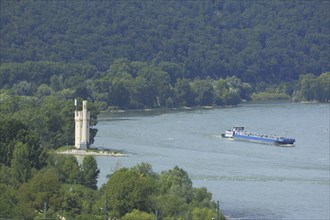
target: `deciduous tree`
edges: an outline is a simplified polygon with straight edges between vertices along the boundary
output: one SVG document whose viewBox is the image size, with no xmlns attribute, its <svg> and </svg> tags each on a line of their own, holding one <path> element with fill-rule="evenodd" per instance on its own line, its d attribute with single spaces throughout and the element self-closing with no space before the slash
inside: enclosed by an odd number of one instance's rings
<svg viewBox="0 0 330 220">
<path fill-rule="evenodd" d="M 29 154 L 28 147 L 27 145 L 20 142 L 19 142 L 15 145 L 15 149 L 13 154 L 13 158 L 11 164 L 12 174 L 13 180 L 15 184 L 20 184 L 26 182 L 30 179 L 31 175 L 31 164 L 29 158 Z"/>
<path fill-rule="evenodd" d="M 100 171 L 97 166 L 97 163 L 94 157 L 92 156 L 86 156 L 83 160 L 83 162 L 81 168 L 81 184 L 93 189 L 97 189 L 97 179 L 100 172 Z"/>
<path fill-rule="evenodd" d="M 152 177 L 141 174 L 132 169 L 123 168 L 115 172 L 111 177 L 106 184 L 105 189 L 107 193 L 108 197 L 108 201 L 111 206 L 111 216 L 118 218 L 124 216 L 125 214 L 137 209 L 148 213 L 152 211 L 152 207 L 151 197 L 155 190 L 155 183 Z"/>
<path fill-rule="evenodd" d="M 47 212 L 52 211 L 54 212 L 59 210 L 61 206 L 62 200 L 60 192 L 60 187 L 61 185 L 59 179 L 55 170 L 51 169 L 44 169 L 36 174 L 29 182 L 23 184 L 19 189 L 19 193 L 18 195 L 22 206 L 23 206 L 29 209 L 33 209 L 35 213 L 43 213 L 44 207 L 44 203 L 46 203 L 48 208 L 47 207 Z"/>
</svg>

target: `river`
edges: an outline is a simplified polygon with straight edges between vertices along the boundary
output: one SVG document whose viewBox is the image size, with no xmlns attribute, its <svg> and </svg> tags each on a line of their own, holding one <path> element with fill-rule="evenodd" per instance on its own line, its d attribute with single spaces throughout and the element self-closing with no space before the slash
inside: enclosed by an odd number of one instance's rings
<svg viewBox="0 0 330 220">
<path fill-rule="evenodd" d="M 159 172 L 171 169 L 176 165 L 187 171 L 193 182 L 193 187 L 206 187 L 213 195 L 213 199 L 220 202 L 220 208 L 223 213 L 233 219 L 329 219 L 329 187 L 329 114 L 330 104 L 310 104 L 274 102 L 270 103 L 247 103 L 234 108 L 225 108 L 181 110 L 136 111 L 100 114 L 97 126 L 98 130 L 94 146 L 123 151 L 128 157 L 96 157 L 101 172 L 99 179 L 99 187 L 107 181 L 106 175 L 112 173 L 117 167 L 130 167 L 142 162 L 149 162 L 155 171 Z M 246 126 L 246 130 L 262 133 L 273 134 L 292 137 L 296 139 L 295 147 L 282 147 L 228 140 L 221 138 L 221 133 L 234 125 Z"/>
</svg>

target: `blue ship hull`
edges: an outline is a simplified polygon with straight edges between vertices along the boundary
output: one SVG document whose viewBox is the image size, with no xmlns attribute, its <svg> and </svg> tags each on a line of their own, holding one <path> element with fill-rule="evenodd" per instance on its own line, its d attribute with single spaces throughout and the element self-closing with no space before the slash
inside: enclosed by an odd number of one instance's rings
<svg viewBox="0 0 330 220">
<path fill-rule="evenodd" d="M 223 135 L 222 133 L 222 137 L 231 139 L 252 142 L 269 144 L 282 145 L 293 145 L 295 141 L 295 139 L 291 138 L 277 137 L 279 136 L 264 135 L 248 133 L 244 131 L 244 127 L 234 127 L 233 130 L 227 130 Z"/>
<path fill-rule="evenodd" d="M 295 141 L 295 139 L 287 138 L 270 138 L 259 136 L 244 135 L 238 134 L 234 134 L 236 135 L 233 135 L 232 139 L 236 140 L 247 141 L 252 142 L 269 144 L 282 145 L 293 145 Z"/>
</svg>

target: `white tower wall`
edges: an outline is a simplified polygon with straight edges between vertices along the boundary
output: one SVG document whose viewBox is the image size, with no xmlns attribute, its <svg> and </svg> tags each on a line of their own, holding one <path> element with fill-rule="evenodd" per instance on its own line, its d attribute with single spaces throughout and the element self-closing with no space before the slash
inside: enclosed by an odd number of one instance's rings
<svg viewBox="0 0 330 220">
<path fill-rule="evenodd" d="M 75 111 L 75 146 L 76 148 L 80 148 L 81 138 L 82 123 L 82 119 L 81 112 L 79 111 Z"/>
<path fill-rule="evenodd" d="M 87 101 L 85 100 L 83 101 L 82 118 L 82 126 L 81 137 L 81 141 L 80 148 L 85 149 L 87 149 L 88 141 L 87 137 L 89 136 L 88 133 L 89 129 L 87 129 L 88 127 L 88 122 L 87 105 Z"/>
<path fill-rule="evenodd" d="M 89 144 L 90 132 L 89 120 L 90 122 L 90 112 L 87 111 L 87 101 L 85 100 L 83 100 L 83 107 L 82 111 L 75 111 L 75 147 L 79 149 L 87 149 L 87 148 Z"/>
<path fill-rule="evenodd" d="M 87 138 L 86 139 L 89 145 L 90 137 L 90 113 L 88 110 L 87 115 L 87 132 L 86 136 Z"/>
</svg>

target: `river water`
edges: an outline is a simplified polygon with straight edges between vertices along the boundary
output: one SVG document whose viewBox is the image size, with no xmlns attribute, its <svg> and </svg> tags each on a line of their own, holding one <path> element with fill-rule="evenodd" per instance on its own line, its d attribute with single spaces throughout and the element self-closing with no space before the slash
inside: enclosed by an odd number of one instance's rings
<svg viewBox="0 0 330 220">
<path fill-rule="evenodd" d="M 273 103 L 257 103 L 243 104 L 238 107 L 232 108 L 198 109 L 191 110 L 141 111 L 114 113 L 102 113 L 97 124 L 98 132 L 94 146 L 124 151 L 128 157 L 96 157 L 100 171 L 99 186 L 107 182 L 106 175 L 112 173 L 117 167 L 130 167 L 142 162 L 149 162 L 155 171 L 159 172 L 171 169 L 176 165 L 187 171 L 193 182 L 193 187 L 206 187 L 213 195 L 213 200 L 220 200 L 220 208 L 223 213 L 233 219 L 329 219 L 329 156 L 329 104 L 316 104 L 286 103 L 277 102 Z M 248 131 L 294 137 L 296 141 L 295 147 L 282 147 L 229 140 L 221 138 L 221 133 L 234 125 L 243 125 Z"/>
</svg>

